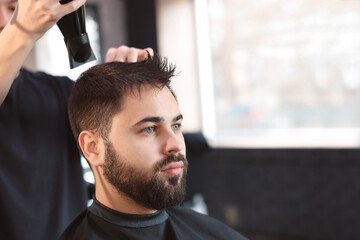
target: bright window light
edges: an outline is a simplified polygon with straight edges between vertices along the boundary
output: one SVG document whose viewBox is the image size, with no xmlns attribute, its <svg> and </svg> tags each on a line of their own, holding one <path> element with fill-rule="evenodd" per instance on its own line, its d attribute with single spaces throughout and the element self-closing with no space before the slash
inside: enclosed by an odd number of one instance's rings
<svg viewBox="0 0 360 240">
<path fill-rule="evenodd" d="M 195 0 L 195 6 L 199 70 L 204 134 L 212 145 L 219 146 L 254 147 L 360 147 L 360 1 L 346 0 L 263 0 L 259 1 L 247 0 Z"/>
</svg>

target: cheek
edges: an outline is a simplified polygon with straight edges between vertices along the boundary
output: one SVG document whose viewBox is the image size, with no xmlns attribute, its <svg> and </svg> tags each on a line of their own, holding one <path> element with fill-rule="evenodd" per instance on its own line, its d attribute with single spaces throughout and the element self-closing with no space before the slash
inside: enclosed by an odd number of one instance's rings
<svg viewBox="0 0 360 240">
<path fill-rule="evenodd" d="M 150 141 L 135 139 L 128 139 L 122 146 L 120 150 L 122 154 L 126 159 L 129 163 L 145 171 L 152 169 L 155 163 L 161 160 L 161 156 L 159 154 L 158 148 L 155 143 L 155 140 Z"/>
<path fill-rule="evenodd" d="M 151 144 L 146 144 L 144 145 L 139 145 L 137 153 L 137 158 L 139 162 L 144 168 L 145 169 L 152 169 L 154 165 L 155 164 L 159 161 L 161 160 L 161 156 L 157 153 L 159 152 L 156 146 Z"/>
</svg>

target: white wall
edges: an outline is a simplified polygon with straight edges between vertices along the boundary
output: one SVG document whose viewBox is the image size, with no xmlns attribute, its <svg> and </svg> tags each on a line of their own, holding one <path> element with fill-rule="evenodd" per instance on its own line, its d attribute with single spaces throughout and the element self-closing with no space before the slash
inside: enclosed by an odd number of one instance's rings
<svg viewBox="0 0 360 240">
<path fill-rule="evenodd" d="M 156 0 L 157 10 L 157 16 L 158 46 L 160 54 L 169 58 L 169 61 L 174 62 L 177 66 L 178 75 L 173 80 L 173 85 L 178 97 L 181 110 L 184 116 L 184 126 L 183 130 L 186 132 L 195 132 L 201 130 L 201 121 L 199 97 L 199 93 L 195 41 L 194 14 L 193 0 Z"/>
</svg>

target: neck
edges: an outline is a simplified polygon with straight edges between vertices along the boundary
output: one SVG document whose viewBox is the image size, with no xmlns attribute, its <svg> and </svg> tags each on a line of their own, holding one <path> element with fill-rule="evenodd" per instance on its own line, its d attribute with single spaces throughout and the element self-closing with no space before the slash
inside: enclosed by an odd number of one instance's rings
<svg viewBox="0 0 360 240">
<path fill-rule="evenodd" d="M 127 195 L 119 193 L 106 179 L 97 177 L 94 173 L 96 182 L 95 189 L 95 196 L 98 201 L 104 205 L 116 211 L 128 214 L 135 214 L 140 215 L 151 214 L 156 212 L 156 210 L 148 208 L 140 204 L 139 204 L 129 197 Z"/>
</svg>

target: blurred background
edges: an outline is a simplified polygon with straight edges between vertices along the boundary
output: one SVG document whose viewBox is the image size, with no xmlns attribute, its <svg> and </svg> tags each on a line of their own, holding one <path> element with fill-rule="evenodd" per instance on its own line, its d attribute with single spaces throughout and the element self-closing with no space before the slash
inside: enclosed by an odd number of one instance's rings
<svg viewBox="0 0 360 240">
<path fill-rule="evenodd" d="M 58 75 L 66 75 L 75 80 L 79 74 L 91 66 L 104 61 L 106 50 L 123 44 L 140 48 L 150 47 L 176 64 L 178 75 L 172 80 L 184 117 L 184 130 L 190 166 L 188 180 L 187 204 L 224 222 L 253 240 L 301 240 L 360 239 L 360 134 L 360 0 L 123 0 L 88 0 L 86 5 L 87 15 L 87 29 L 97 60 L 70 71 L 65 45 L 62 36 L 56 25 L 41 39 L 27 60 L 26 67 L 32 70 L 39 70 Z M 92 176 L 84 163 L 86 181 L 93 182 Z"/>
</svg>

